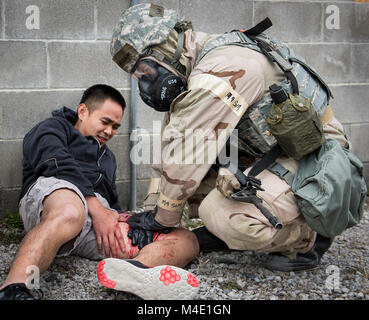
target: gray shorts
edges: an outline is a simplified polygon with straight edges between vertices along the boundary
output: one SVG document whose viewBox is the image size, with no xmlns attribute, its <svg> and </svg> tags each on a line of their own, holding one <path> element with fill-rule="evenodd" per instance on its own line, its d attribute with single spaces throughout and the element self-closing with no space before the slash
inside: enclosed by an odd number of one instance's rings
<svg viewBox="0 0 369 320">
<path fill-rule="evenodd" d="M 43 210 L 43 202 L 45 198 L 53 192 L 59 189 L 68 189 L 72 190 L 78 194 L 84 205 L 86 218 L 81 232 L 73 239 L 64 244 L 59 250 L 56 257 L 61 257 L 71 255 L 75 255 L 94 260 L 100 260 L 106 257 L 100 253 L 97 246 L 96 236 L 93 227 L 91 218 L 88 212 L 87 202 L 79 189 L 71 183 L 67 181 L 58 179 L 54 177 L 39 177 L 35 183 L 31 185 L 27 192 L 21 200 L 19 204 L 19 210 L 24 226 L 26 232 L 28 232 L 38 224 L 40 223 L 41 214 Z M 97 198 L 105 208 L 111 209 L 106 199 L 96 192 L 95 194 Z"/>
</svg>

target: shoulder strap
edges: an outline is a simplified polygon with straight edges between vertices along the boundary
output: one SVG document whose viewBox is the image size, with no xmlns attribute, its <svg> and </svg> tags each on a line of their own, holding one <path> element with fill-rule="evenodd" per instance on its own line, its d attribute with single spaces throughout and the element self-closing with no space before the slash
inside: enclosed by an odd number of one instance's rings
<svg viewBox="0 0 369 320">
<path fill-rule="evenodd" d="M 272 165 L 279 156 L 282 155 L 283 151 L 279 145 L 278 144 L 275 146 L 258 161 L 255 163 L 249 172 L 248 175 L 249 176 L 255 177 L 265 169 Z"/>
<path fill-rule="evenodd" d="M 245 42 L 249 43 L 245 37 L 242 37 L 242 35 L 246 35 L 250 39 L 258 46 L 260 50 L 271 62 L 275 62 L 282 70 L 285 74 L 288 79 L 291 83 L 293 93 L 299 94 L 298 83 L 295 77 L 292 72 L 292 67 L 291 63 L 283 58 L 278 52 L 274 50 L 264 41 L 257 37 L 259 35 L 269 28 L 273 25 L 270 19 L 268 17 L 263 20 L 253 27 L 247 30 L 232 30 L 232 32 L 239 32 L 241 40 Z"/>
<path fill-rule="evenodd" d="M 276 175 L 280 178 L 287 182 L 287 183 L 291 187 L 295 176 L 287 169 L 279 163 L 277 162 L 276 162 L 269 167 L 268 166 L 268 170 Z"/>
<path fill-rule="evenodd" d="M 263 54 L 272 62 L 274 62 L 279 66 L 291 83 L 293 93 L 298 94 L 299 94 L 298 83 L 295 76 L 294 75 L 291 70 L 292 70 L 292 66 L 290 62 L 284 59 L 278 52 L 274 50 L 265 42 L 260 39 L 259 39 L 254 36 L 249 36 L 258 46 Z"/>
<path fill-rule="evenodd" d="M 223 167 L 229 169 L 236 177 L 242 185 L 245 185 L 247 181 L 247 178 L 255 177 L 265 169 L 272 167 L 276 159 L 284 153 L 282 149 L 278 144 L 275 146 L 259 160 L 253 165 L 246 177 L 237 165 L 231 162 L 225 165 L 222 165 L 218 162 L 217 163 L 218 167 Z M 218 157 L 217 160 L 218 161 Z"/>
<path fill-rule="evenodd" d="M 270 19 L 268 17 L 266 18 L 253 27 L 247 30 L 243 31 L 240 32 L 242 32 L 248 36 L 255 36 L 261 34 L 273 25 Z"/>
</svg>

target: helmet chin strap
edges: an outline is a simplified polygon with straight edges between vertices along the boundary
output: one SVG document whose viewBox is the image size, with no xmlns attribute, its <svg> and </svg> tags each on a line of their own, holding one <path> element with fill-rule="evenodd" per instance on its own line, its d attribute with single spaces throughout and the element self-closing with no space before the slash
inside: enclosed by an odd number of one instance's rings
<svg viewBox="0 0 369 320">
<path fill-rule="evenodd" d="M 172 62 L 171 63 L 175 68 L 175 64 L 179 63 L 184 44 L 184 30 L 182 26 L 181 25 L 180 25 L 177 26 L 176 24 L 175 29 L 178 33 L 178 37 L 177 46 Z M 183 74 L 179 69 L 178 71 L 185 76 L 185 70 Z"/>
<path fill-rule="evenodd" d="M 178 38 L 176 50 L 174 56 L 172 60 L 168 59 L 165 55 L 155 50 L 154 50 L 150 47 L 145 50 L 145 55 L 148 55 L 153 57 L 159 61 L 173 67 L 175 69 L 184 77 L 186 78 L 186 69 L 179 61 L 183 49 L 184 43 L 184 30 L 181 24 L 177 24 L 174 28 L 178 33 Z"/>
</svg>

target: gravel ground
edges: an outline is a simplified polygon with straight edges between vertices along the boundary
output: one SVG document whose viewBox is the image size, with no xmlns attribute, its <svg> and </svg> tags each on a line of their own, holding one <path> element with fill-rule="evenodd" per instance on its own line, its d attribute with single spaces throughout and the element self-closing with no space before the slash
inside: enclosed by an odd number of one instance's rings
<svg viewBox="0 0 369 320">
<path fill-rule="evenodd" d="M 247 252 L 230 251 L 202 254 L 186 268 L 196 275 L 200 282 L 200 288 L 197 300 L 328 300 L 369 300 L 369 202 L 367 197 L 365 212 L 360 224 L 347 230 L 341 235 L 337 237 L 329 250 L 323 257 L 320 266 L 314 270 L 297 273 L 272 272 L 261 267 L 268 254 L 253 251 Z M 105 288 L 97 282 L 96 271 L 98 262 L 76 257 L 68 257 L 55 260 L 47 272 L 41 275 L 40 284 L 45 300 L 137 300 L 137 296 L 123 292 L 119 292 Z M 22 232 L 14 237 L 13 243 L 0 244 L 0 284 L 4 281 L 16 252 Z M 7 230 L 2 227 L 0 233 L 6 234 Z"/>
</svg>

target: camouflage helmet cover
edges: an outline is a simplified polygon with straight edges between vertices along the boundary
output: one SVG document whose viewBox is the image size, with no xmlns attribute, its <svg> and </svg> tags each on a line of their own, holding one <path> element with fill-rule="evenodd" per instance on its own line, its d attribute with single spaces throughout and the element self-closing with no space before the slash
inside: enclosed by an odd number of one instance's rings
<svg viewBox="0 0 369 320">
<path fill-rule="evenodd" d="M 171 30 L 181 22 L 177 13 L 171 9 L 166 9 L 157 5 L 148 3 L 146 4 L 139 4 L 131 7 L 123 12 L 118 23 L 114 29 L 111 42 L 111 54 L 115 62 L 126 72 L 131 73 L 133 68 L 138 60 L 145 55 L 148 47 L 162 43 L 167 39 Z"/>
</svg>

